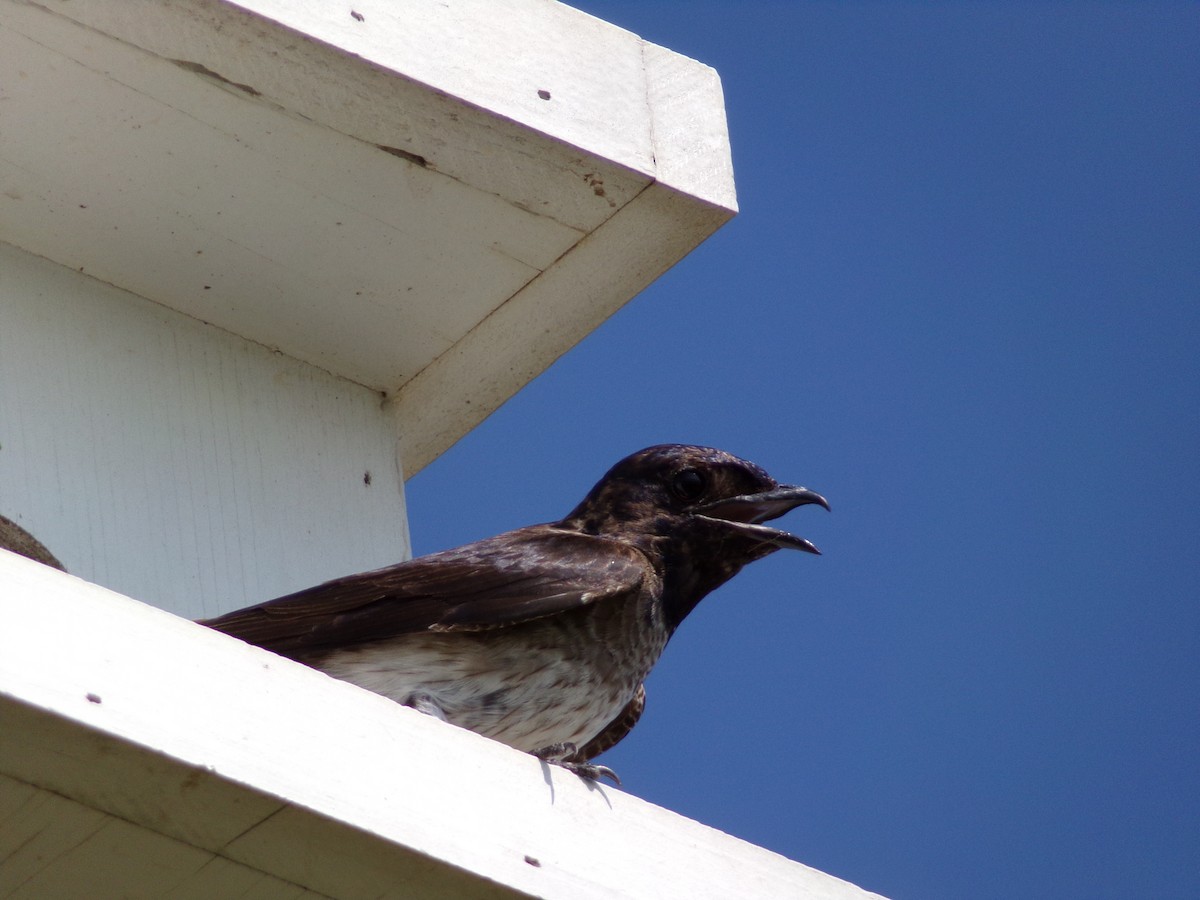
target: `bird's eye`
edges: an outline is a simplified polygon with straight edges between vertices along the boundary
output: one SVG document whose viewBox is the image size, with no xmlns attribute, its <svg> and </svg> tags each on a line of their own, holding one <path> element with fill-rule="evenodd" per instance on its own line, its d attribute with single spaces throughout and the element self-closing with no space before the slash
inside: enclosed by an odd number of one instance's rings
<svg viewBox="0 0 1200 900">
<path fill-rule="evenodd" d="M 705 478 L 700 472 L 694 469 L 684 469 L 675 475 L 672 482 L 672 488 L 678 497 L 689 502 L 697 500 L 705 492 Z"/>
</svg>

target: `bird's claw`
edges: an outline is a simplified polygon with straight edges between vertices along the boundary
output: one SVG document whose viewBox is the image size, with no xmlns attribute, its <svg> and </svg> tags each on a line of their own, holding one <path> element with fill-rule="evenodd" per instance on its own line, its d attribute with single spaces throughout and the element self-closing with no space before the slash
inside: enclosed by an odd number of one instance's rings
<svg viewBox="0 0 1200 900">
<path fill-rule="evenodd" d="M 572 759 L 578 752 L 578 746 L 573 742 L 566 741 L 558 743 L 532 751 L 532 755 L 546 762 L 559 766 L 583 778 L 598 782 L 602 778 L 609 778 L 617 786 L 622 785 L 619 776 L 609 767 Z"/>
<path fill-rule="evenodd" d="M 621 786 L 622 782 L 618 775 L 609 767 L 590 763 L 574 763 L 562 761 L 555 763 L 580 777 L 594 781 L 598 781 L 602 778 L 609 778 L 617 786 Z"/>
</svg>

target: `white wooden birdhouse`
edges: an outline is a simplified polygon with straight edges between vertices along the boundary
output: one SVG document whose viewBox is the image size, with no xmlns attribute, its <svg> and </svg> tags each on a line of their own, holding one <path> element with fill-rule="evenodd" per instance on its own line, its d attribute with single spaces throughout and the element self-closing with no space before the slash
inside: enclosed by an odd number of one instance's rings
<svg viewBox="0 0 1200 900">
<path fill-rule="evenodd" d="M 750 896 L 864 896 L 853 887 L 609 789 L 591 788 L 572 775 L 549 782 L 536 760 L 190 622 L 346 573 L 394 563 L 410 555 L 403 483 L 733 215 L 736 207 L 720 82 L 712 69 L 550 0 L 127 0 L 0 0 L 0 517 L 0 542 L 68 572 L 0 551 L 0 895 L 17 897 Z"/>
</svg>

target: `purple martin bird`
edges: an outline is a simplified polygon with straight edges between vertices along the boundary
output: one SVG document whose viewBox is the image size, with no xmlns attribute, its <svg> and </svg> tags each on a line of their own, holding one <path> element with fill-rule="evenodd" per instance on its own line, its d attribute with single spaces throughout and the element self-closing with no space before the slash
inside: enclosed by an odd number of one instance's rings
<svg viewBox="0 0 1200 900">
<path fill-rule="evenodd" d="M 717 449 L 675 444 L 649 447 L 617 463 L 572 512 L 558 522 L 535 525 L 377 570 L 345 577 L 201 623 L 559 765 L 586 778 L 617 777 L 610 769 L 590 761 L 622 740 L 641 716 L 645 700 L 643 682 L 678 626 L 704 596 L 734 576 L 745 565 L 784 548 L 820 553 L 811 542 L 762 524 L 806 503 L 830 508 L 822 496 L 803 487 L 779 484 L 760 467 Z"/>
</svg>

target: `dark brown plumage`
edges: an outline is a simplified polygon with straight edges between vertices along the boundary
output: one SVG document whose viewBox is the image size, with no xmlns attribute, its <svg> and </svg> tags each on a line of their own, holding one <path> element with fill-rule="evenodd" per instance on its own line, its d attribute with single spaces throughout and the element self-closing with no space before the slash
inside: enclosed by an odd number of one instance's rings
<svg viewBox="0 0 1200 900">
<path fill-rule="evenodd" d="M 829 505 L 820 495 L 800 487 L 779 484 L 758 466 L 713 448 L 664 444 L 635 453 L 615 465 L 567 517 L 366 573 L 349 576 L 201 623 L 592 777 L 616 775 L 589 760 L 618 743 L 635 724 L 645 703 L 643 681 L 678 625 L 705 595 L 737 573 L 745 565 L 784 547 L 818 553 L 810 542 L 761 524 L 803 504 Z"/>
</svg>

